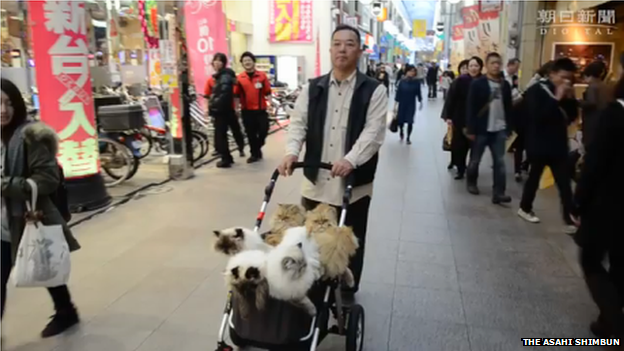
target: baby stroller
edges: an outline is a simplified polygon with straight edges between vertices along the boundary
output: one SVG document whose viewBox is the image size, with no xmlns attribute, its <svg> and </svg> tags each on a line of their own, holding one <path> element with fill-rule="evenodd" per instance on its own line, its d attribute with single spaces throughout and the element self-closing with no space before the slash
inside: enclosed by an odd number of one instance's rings
<svg viewBox="0 0 624 351">
<path fill-rule="evenodd" d="M 364 333 L 364 308 L 356 303 L 345 307 L 341 297 L 341 281 L 337 279 L 317 281 L 308 294 L 317 309 L 317 316 L 311 317 L 303 310 L 287 302 L 269 298 L 263 311 L 253 310 L 248 318 L 244 319 L 238 314 L 238 309 L 232 307 L 237 303 L 229 292 L 218 336 L 216 351 L 233 351 L 233 347 L 225 343 L 225 333 L 228 329 L 232 343 L 239 347 L 252 347 L 274 351 L 299 351 L 307 350 L 314 351 L 327 335 L 334 334 L 346 337 L 345 351 L 361 351 L 363 347 Z M 265 190 L 264 200 L 257 218 L 254 230 L 258 231 L 264 218 L 266 209 L 272 195 L 279 173 L 275 170 Z M 352 179 L 350 176 L 346 182 L 339 222 L 339 227 L 344 225 L 352 189 Z M 304 168 L 319 168 L 331 170 L 332 165 L 327 163 L 311 164 L 298 162 L 293 164 L 293 169 Z M 330 327 L 330 312 L 337 324 Z"/>
</svg>

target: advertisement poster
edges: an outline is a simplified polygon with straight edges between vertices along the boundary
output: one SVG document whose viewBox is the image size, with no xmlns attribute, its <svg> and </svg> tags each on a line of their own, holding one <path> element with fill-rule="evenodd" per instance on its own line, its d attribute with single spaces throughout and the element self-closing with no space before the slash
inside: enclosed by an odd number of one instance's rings
<svg viewBox="0 0 624 351">
<path fill-rule="evenodd" d="M 84 1 L 59 2 L 55 1 L 29 1 L 28 6 L 32 31 L 33 47 L 36 56 L 37 84 L 40 88 L 40 108 L 41 120 L 56 131 L 60 141 L 58 159 L 64 170 L 65 178 L 80 178 L 99 173 L 99 163 L 97 134 L 95 122 L 95 115 L 88 62 L 88 47 L 85 5 Z"/>
<path fill-rule="evenodd" d="M 479 25 L 478 25 L 480 56 L 484 58 L 489 52 L 496 52 L 501 53 L 499 45 L 500 41 L 500 13 L 497 9 L 493 11 L 479 12 Z"/>
<path fill-rule="evenodd" d="M 480 56 L 480 52 L 479 29 L 478 30 L 479 22 L 479 18 L 478 5 L 471 6 L 462 8 L 463 30 L 465 57 Z"/>
<path fill-rule="evenodd" d="M 413 20 L 412 36 L 416 38 L 425 38 L 427 35 L 427 25 L 426 20 L 422 19 L 418 19 L 420 20 Z"/>
<path fill-rule="evenodd" d="M 221 0 L 203 0 L 201 1 L 187 1 L 184 7 L 188 50 L 188 58 L 189 64 L 193 72 L 194 84 L 195 88 L 198 93 L 203 93 L 208 79 L 214 72 L 212 65 L 213 55 L 219 52 L 228 56 L 227 33 L 227 26 L 225 15 L 223 11 Z M 202 101 L 199 106 L 204 106 Z"/>
<path fill-rule="evenodd" d="M 460 62 L 466 57 L 467 57 L 464 53 L 464 42 L 463 25 L 461 24 L 452 27 L 452 32 L 450 48 L 451 51 L 450 56 L 450 63 L 454 71 L 456 70 Z M 456 71 L 457 75 L 460 73 Z"/>
<path fill-rule="evenodd" d="M 158 49 L 149 49 L 148 53 L 149 55 L 149 76 L 150 74 L 149 81 L 149 86 L 156 89 L 160 88 L 161 80 L 161 71 L 160 50 Z"/>
<path fill-rule="evenodd" d="M 270 16 L 269 21 L 269 32 L 270 42 L 294 42 L 313 43 L 313 5 L 312 0 L 269 0 L 269 12 Z"/>
</svg>

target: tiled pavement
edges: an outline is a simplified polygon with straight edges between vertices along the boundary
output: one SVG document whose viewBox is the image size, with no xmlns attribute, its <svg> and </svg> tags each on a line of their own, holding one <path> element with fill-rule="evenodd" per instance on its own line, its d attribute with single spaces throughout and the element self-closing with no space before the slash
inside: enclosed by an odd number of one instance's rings
<svg viewBox="0 0 624 351">
<path fill-rule="evenodd" d="M 489 157 L 484 160 L 481 181 L 483 196 L 475 197 L 467 194 L 463 183 L 455 181 L 446 171 L 449 155 L 440 150 L 444 127 L 438 118 L 441 102 L 431 102 L 417 118 L 413 146 L 401 145 L 396 135 L 388 135 L 382 152 L 370 217 L 365 270 L 359 301 L 365 306 L 367 315 L 365 351 L 458 351 L 523 350 L 520 339 L 524 337 L 588 337 L 587 324 L 596 314 L 576 265 L 575 248 L 569 237 L 562 234 L 556 193 L 551 190 L 539 192 L 536 210 L 543 219 L 543 224 L 533 225 L 522 222 L 514 215 L 521 188 L 510 180 L 509 187 L 515 203 L 509 207 L 493 206 L 489 200 L 491 173 Z M 213 350 L 225 294 L 221 271 L 225 261 L 210 250 L 211 230 L 234 225 L 252 225 L 263 194 L 263 187 L 281 156 L 284 134 L 271 136 L 266 149 L 266 159 L 262 164 L 247 165 L 241 160 L 231 170 L 199 169 L 194 180 L 167 184 L 165 188 L 78 226 L 75 231 L 84 248 L 73 255 L 71 290 L 83 318 L 83 325 L 66 335 L 43 342 L 37 335 L 51 313 L 51 304 L 44 289 L 10 290 L 3 331 L 9 351 L 200 351 Z M 299 176 L 278 181 L 273 202 L 298 202 Z M 330 338 L 321 350 L 343 350 L 344 341 Z"/>
</svg>

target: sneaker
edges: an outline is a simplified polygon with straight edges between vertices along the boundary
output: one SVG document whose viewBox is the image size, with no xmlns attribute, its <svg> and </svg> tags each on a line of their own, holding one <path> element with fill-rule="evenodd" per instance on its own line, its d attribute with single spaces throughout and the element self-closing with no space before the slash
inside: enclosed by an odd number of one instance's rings
<svg viewBox="0 0 624 351">
<path fill-rule="evenodd" d="M 533 211 L 527 212 L 526 212 L 520 208 L 517 213 L 519 217 L 531 223 L 538 223 L 541 221 L 540 220 L 535 214 Z"/>
<path fill-rule="evenodd" d="M 569 225 L 565 225 L 563 231 L 565 234 L 572 235 L 576 233 L 578 229 L 575 225 L 567 224 Z"/>
<path fill-rule="evenodd" d="M 516 172 L 515 177 L 516 182 L 522 182 L 523 178 L 521 174 L 522 173 L 517 173 Z"/>
<path fill-rule="evenodd" d="M 477 186 L 473 184 L 468 184 L 467 187 L 467 191 L 471 194 L 475 195 L 479 195 L 480 193 L 480 192 Z"/>
<path fill-rule="evenodd" d="M 505 204 L 510 203 L 512 202 L 512 198 L 510 196 L 506 195 L 495 195 L 494 197 L 493 195 L 492 202 L 494 204 Z"/>
<path fill-rule="evenodd" d="M 72 327 L 80 322 L 78 314 L 76 309 L 73 307 L 66 311 L 57 311 L 50 321 L 41 333 L 41 337 L 44 338 L 52 337 L 60 334 Z"/>
</svg>

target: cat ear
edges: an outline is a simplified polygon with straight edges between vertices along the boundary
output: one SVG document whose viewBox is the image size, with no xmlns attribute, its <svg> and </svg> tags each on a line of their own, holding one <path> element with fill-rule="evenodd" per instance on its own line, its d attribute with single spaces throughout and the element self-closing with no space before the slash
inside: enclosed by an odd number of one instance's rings
<svg viewBox="0 0 624 351">
<path fill-rule="evenodd" d="M 219 230 L 214 230 L 213 232 L 216 237 L 219 237 L 221 233 Z"/>
<path fill-rule="evenodd" d="M 266 237 L 271 234 L 272 234 L 272 231 L 270 230 L 266 232 L 260 234 L 260 237 L 263 239 L 261 240 L 266 240 Z"/>
<path fill-rule="evenodd" d="M 235 267 L 231 269 L 231 273 L 232 275 L 235 279 L 239 279 L 239 267 Z"/>
<path fill-rule="evenodd" d="M 236 228 L 235 231 L 235 236 L 233 237 L 238 238 L 244 238 L 244 232 L 242 228 Z"/>
</svg>

